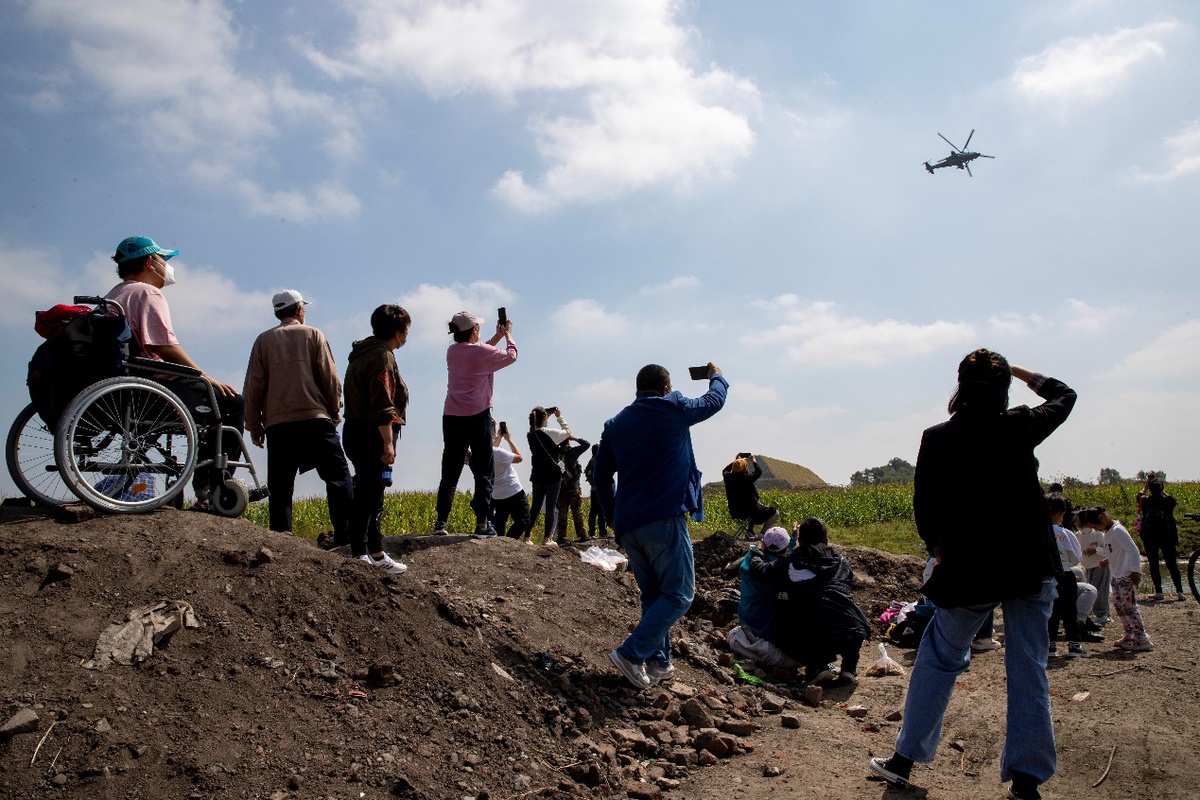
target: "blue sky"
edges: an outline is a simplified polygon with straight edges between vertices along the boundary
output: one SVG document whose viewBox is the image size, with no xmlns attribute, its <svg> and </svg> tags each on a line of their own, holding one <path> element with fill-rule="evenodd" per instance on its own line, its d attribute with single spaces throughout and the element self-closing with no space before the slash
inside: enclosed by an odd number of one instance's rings
<svg viewBox="0 0 1200 800">
<path fill-rule="evenodd" d="M 253 336 L 271 325 L 270 293 L 294 287 L 313 300 L 308 321 L 326 331 L 340 365 L 378 303 L 401 302 L 415 321 L 399 362 L 413 395 L 395 477 L 402 488 L 436 486 L 447 319 L 463 307 L 494 321 L 496 305 L 508 306 L 521 359 L 497 377 L 496 414 L 523 432 L 532 405 L 559 404 L 579 435 L 595 441 L 603 422 L 632 398 L 634 374 L 645 362 L 663 363 L 690 394 L 686 366 L 715 360 L 732 382 L 728 408 L 693 434 L 702 470 L 712 479 L 735 452 L 746 449 L 806 464 L 832 484 L 895 456 L 915 460 L 921 429 L 942 420 L 960 356 L 983 345 L 1075 386 L 1081 399 L 1069 423 L 1039 450 L 1045 476 L 1161 468 L 1173 479 L 1197 478 L 1200 323 L 1196 319 L 1200 178 L 1200 7 L 1188 2 L 1010 2 L 964 12 L 960 3 L 674 2 L 670 0 L 358 0 L 251 4 L 202 0 L 10 0 L 0 5 L 0 318 L 4 339 L 0 415 L 10 421 L 25 402 L 24 365 L 37 343 L 32 312 L 116 283 L 109 255 L 125 235 L 143 234 L 181 252 L 169 297 L 182 345 L 214 376 L 240 385 Z M 964 172 L 921 168 L 949 151 L 938 132 L 960 145 L 975 128 L 971 148 L 995 156 Z M 1013 402 L 1037 401 L 1019 386 Z"/>
</svg>

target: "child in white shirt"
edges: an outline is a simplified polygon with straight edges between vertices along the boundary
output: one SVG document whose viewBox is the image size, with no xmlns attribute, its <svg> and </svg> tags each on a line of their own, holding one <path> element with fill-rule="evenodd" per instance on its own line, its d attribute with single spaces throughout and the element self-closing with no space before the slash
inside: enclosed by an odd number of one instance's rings
<svg viewBox="0 0 1200 800">
<path fill-rule="evenodd" d="M 1125 636 L 1114 644 L 1117 648 L 1134 652 L 1151 651 L 1153 647 L 1138 609 L 1136 597 L 1140 576 L 1141 556 L 1128 531 L 1102 508 L 1088 509 L 1084 518 L 1090 526 L 1103 532 L 1108 565 L 1111 572 L 1111 590 L 1112 604 L 1123 624 Z"/>
<path fill-rule="evenodd" d="M 1077 519 L 1075 535 L 1079 545 L 1082 558 L 1080 565 L 1084 569 L 1086 581 L 1094 586 L 1097 592 L 1092 608 L 1092 619 L 1095 626 L 1102 626 L 1110 623 L 1109 608 L 1109 589 L 1111 574 L 1106 558 L 1107 552 L 1105 548 L 1103 532 L 1090 528 Z"/>
</svg>

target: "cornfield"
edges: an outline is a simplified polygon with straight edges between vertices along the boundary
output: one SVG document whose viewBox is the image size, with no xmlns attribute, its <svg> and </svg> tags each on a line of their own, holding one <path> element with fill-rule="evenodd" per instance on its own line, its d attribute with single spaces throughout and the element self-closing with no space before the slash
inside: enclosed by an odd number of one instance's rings
<svg viewBox="0 0 1200 800">
<path fill-rule="evenodd" d="M 824 520 L 834 541 L 842 544 L 871 546 L 892 552 L 922 554 L 924 550 L 912 521 L 912 484 L 893 484 L 850 488 L 835 487 L 801 492 L 765 491 L 760 502 L 780 509 L 781 524 L 789 528 L 809 515 Z M 405 492 L 386 493 L 381 525 L 384 535 L 431 533 L 436 516 L 436 498 L 433 492 Z M 1087 486 L 1069 488 L 1064 493 L 1076 507 L 1103 506 L 1132 531 L 1138 485 L 1130 484 L 1115 486 Z M 1180 522 L 1180 553 L 1185 553 L 1200 545 L 1200 524 L 1182 519 L 1182 512 L 1200 512 L 1200 483 L 1171 484 L 1167 490 L 1178 500 L 1177 518 Z M 324 497 L 299 499 L 293 505 L 293 526 L 295 534 L 313 539 L 322 532 L 332 529 Z M 740 526 L 729 517 L 723 495 L 716 493 L 705 497 L 706 520 L 702 523 L 689 523 L 693 538 L 700 539 L 718 530 L 733 532 Z M 474 528 L 474 516 L 469 506 L 471 494 L 463 492 L 456 496 L 448 527 L 453 532 L 468 532 Z M 266 502 L 250 506 L 243 517 L 263 527 L 268 527 L 268 508 Z M 540 541 L 540 519 L 534 537 Z M 584 500 L 585 519 L 590 501 Z"/>
</svg>

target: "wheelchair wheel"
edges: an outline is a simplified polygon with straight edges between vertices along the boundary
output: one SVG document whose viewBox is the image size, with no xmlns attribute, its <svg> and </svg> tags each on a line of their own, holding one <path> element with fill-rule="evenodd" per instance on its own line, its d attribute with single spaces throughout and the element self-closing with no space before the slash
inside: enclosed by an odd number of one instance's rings
<svg viewBox="0 0 1200 800">
<path fill-rule="evenodd" d="M 42 421 L 33 404 L 29 404 L 18 415 L 8 434 L 6 446 L 6 459 L 9 472 L 18 489 L 28 498 L 40 505 L 53 507 L 75 500 L 75 495 L 61 478 L 55 458 L 54 445 L 54 431 Z"/>
<path fill-rule="evenodd" d="M 160 384 L 147 379 L 121 376 L 97 382 L 80 393 L 65 410 L 56 431 L 55 452 L 62 479 L 81 500 L 99 510 L 115 513 L 136 513 L 148 511 L 171 502 L 183 491 L 197 460 L 197 432 L 192 416 L 176 395 Z"/>
<path fill-rule="evenodd" d="M 249 492 L 246 484 L 243 480 L 235 478 L 228 478 L 210 492 L 210 508 L 212 512 L 220 516 L 232 518 L 239 517 L 246 509 L 249 503 Z"/>
</svg>

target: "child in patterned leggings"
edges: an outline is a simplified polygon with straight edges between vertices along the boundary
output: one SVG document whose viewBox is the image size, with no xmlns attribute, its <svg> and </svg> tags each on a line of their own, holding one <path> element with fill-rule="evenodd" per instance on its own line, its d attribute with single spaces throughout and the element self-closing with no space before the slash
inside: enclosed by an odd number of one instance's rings
<svg viewBox="0 0 1200 800">
<path fill-rule="evenodd" d="M 1108 555 L 1106 560 L 1111 572 L 1112 604 L 1124 627 L 1125 635 L 1113 645 L 1120 649 L 1133 652 L 1152 651 L 1153 646 L 1144 626 L 1137 604 L 1137 587 L 1140 582 L 1140 554 L 1128 531 L 1102 508 L 1085 509 L 1083 521 L 1104 534 L 1104 547 Z"/>
</svg>

